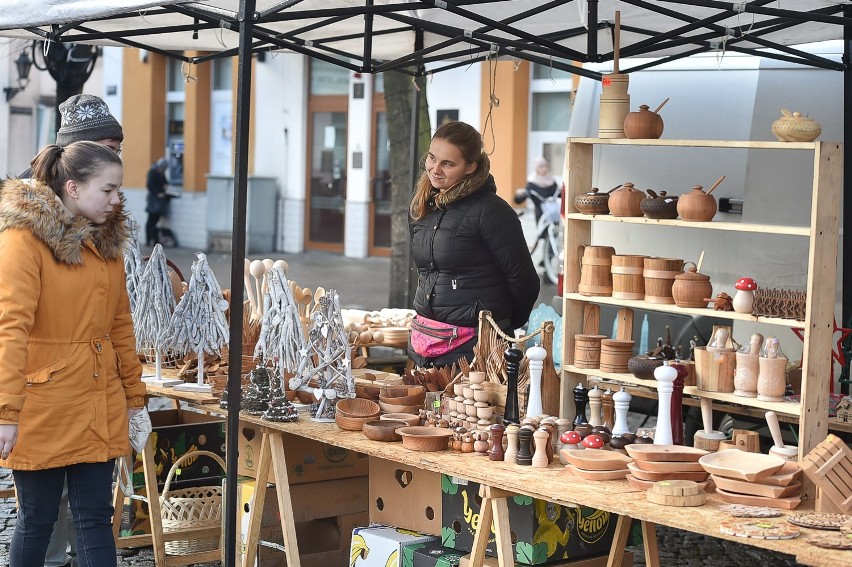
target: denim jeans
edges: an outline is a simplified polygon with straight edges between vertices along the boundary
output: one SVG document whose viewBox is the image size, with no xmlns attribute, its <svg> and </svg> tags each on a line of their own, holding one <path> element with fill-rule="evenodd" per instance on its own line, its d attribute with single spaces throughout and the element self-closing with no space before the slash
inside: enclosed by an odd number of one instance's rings
<svg viewBox="0 0 852 567">
<path fill-rule="evenodd" d="M 30 567 L 43 565 L 54 524 L 57 520 L 63 485 L 67 475 L 68 497 L 76 530 L 77 544 L 77 559 L 79 567 L 111 567 L 116 565 L 116 551 L 112 528 L 113 505 L 112 500 L 112 483 L 115 460 L 102 463 L 84 463 L 49 469 L 33 471 L 14 470 L 13 474 L 16 488 L 18 509 L 15 529 L 10 546 L 10 567 Z"/>
</svg>

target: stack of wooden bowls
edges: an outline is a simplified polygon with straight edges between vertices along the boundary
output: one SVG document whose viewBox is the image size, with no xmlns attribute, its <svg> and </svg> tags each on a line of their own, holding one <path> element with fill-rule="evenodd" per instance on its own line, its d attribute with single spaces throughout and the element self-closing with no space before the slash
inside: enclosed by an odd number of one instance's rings
<svg viewBox="0 0 852 567">
<path fill-rule="evenodd" d="M 629 473 L 627 466 L 633 462 L 632 458 L 617 452 L 603 449 L 567 449 L 563 448 L 560 452 L 561 459 L 566 463 L 565 468 L 574 476 L 587 480 L 613 480 L 624 479 Z"/>
<path fill-rule="evenodd" d="M 426 395 L 426 390 L 423 386 L 417 385 L 411 386 L 395 386 L 386 388 L 379 394 L 379 406 L 382 412 L 387 413 L 418 413 L 424 406 Z"/>
<path fill-rule="evenodd" d="M 731 449 L 706 455 L 700 459 L 699 463 L 711 475 L 720 499 L 728 503 L 752 506 L 761 506 L 785 509 L 794 509 L 801 503 L 801 468 L 796 461 L 787 461 L 777 456 Z"/>
<path fill-rule="evenodd" d="M 698 461 L 709 452 L 690 447 L 674 445 L 634 444 L 624 447 L 628 454 L 634 461 L 627 466 L 631 474 L 626 477 L 631 486 L 648 491 L 654 483 L 662 481 L 685 480 L 697 482 L 703 489 L 707 490 L 709 486 L 706 482 L 709 475 Z"/>
<path fill-rule="evenodd" d="M 380 409 L 379 405 L 375 402 L 369 400 L 358 398 L 340 399 L 336 404 L 335 421 L 339 428 L 350 431 L 361 431 L 364 423 L 379 419 Z"/>
</svg>

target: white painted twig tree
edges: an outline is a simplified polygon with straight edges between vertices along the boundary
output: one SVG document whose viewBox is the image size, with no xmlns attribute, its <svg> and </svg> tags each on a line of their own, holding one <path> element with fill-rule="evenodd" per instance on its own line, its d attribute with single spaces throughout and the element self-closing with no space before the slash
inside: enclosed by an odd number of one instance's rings
<svg viewBox="0 0 852 567">
<path fill-rule="evenodd" d="M 162 354 L 165 350 L 163 342 L 170 329 L 171 320 L 175 307 L 175 299 L 165 254 L 161 244 L 156 244 L 139 280 L 135 304 L 132 313 L 138 351 L 145 352 L 153 351 L 155 355 L 155 380 L 162 380 Z"/>
</svg>

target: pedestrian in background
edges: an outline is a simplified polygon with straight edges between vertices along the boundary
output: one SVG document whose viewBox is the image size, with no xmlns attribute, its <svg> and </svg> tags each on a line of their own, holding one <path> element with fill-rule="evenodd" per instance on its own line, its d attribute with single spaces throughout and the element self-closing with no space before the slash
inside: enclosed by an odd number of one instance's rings
<svg viewBox="0 0 852 567">
<path fill-rule="evenodd" d="M 160 158 L 152 165 L 147 174 L 146 185 L 148 190 L 146 211 L 148 215 L 146 223 L 146 245 L 151 246 L 160 243 L 159 235 L 159 231 L 157 226 L 162 216 L 167 213 L 169 202 L 169 197 L 166 192 L 168 185 L 168 181 L 165 175 L 168 165 L 166 158 Z"/>
<path fill-rule="evenodd" d="M 526 196 L 530 198 L 534 204 L 536 223 L 542 217 L 542 202 L 546 199 L 555 195 L 558 187 L 555 179 L 551 172 L 548 161 L 542 157 L 538 157 L 534 162 L 534 169 L 528 177 L 525 189 Z"/>
<path fill-rule="evenodd" d="M 418 268 L 418 283 L 413 304 L 417 315 L 412 323 L 408 357 L 419 366 L 447 366 L 464 357 L 471 361 L 476 340 L 479 311 L 488 310 L 499 327 L 509 335 L 526 323 L 539 293 L 540 282 L 527 247 L 520 222 L 513 208 L 498 195 L 480 133 L 464 122 L 450 122 L 438 128 L 433 137 L 425 161 L 425 170 L 417 183 L 410 206 L 410 231 L 412 256 Z"/>
<path fill-rule="evenodd" d="M 123 180 L 122 162 L 114 151 L 98 143 L 83 141 L 64 147 L 47 145 L 32 162 L 32 180 L 6 180 L 0 187 L 0 465 L 13 470 L 18 508 L 15 531 L 10 544 L 10 567 L 42 566 L 58 511 L 65 480 L 77 534 L 77 562 L 80 567 L 107 567 L 116 565 L 116 552 L 112 529 L 112 484 L 115 458 L 129 453 L 128 418 L 142 409 L 146 390 L 141 380 L 141 366 L 137 357 L 125 281 L 122 250 L 130 236 L 119 188 Z"/>
</svg>

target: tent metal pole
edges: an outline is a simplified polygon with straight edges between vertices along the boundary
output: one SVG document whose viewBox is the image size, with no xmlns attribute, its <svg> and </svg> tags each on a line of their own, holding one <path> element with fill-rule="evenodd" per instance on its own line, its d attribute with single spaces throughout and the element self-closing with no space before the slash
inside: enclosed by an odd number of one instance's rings
<svg viewBox="0 0 852 567">
<path fill-rule="evenodd" d="M 845 327 L 852 319 L 852 261 L 847 261 L 847 256 L 852 256 L 852 153 L 848 145 L 852 140 L 852 106 L 848 100 L 852 94 L 852 25 L 844 25 L 844 39 L 843 62 L 845 66 L 843 73 L 843 139 L 844 145 L 843 174 L 842 243 L 842 269 L 841 292 L 842 316 L 840 326 Z M 849 369 L 852 361 L 847 360 L 846 368 L 841 369 L 840 379 L 850 379 Z M 848 395 L 850 390 L 849 382 L 842 382 L 840 385 L 842 394 Z M 852 16 L 852 5 L 843 5 L 843 16 Z"/>
<path fill-rule="evenodd" d="M 598 55 L 598 47 L 597 43 L 599 27 L 598 24 L 598 0 L 589 0 L 587 7 L 587 46 L 586 61 L 591 62 L 597 61 Z"/>
<path fill-rule="evenodd" d="M 244 291 L 241 285 L 246 251 L 246 213 L 252 59 L 251 55 L 253 30 L 255 14 L 255 0 L 241 0 L 239 11 L 239 45 L 236 126 L 236 140 L 234 169 L 233 218 L 231 253 L 231 303 L 230 307 L 229 348 L 227 440 L 226 453 L 229 457 L 227 461 L 226 495 L 224 515 L 225 535 L 223 564 L 227 567 L 236 567 L 237 503 L 237 475 L 239 427 L 239 410 L 241 403 L 241 385 L 243 314 Z"/>
</svg>

